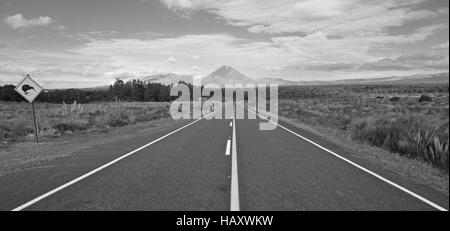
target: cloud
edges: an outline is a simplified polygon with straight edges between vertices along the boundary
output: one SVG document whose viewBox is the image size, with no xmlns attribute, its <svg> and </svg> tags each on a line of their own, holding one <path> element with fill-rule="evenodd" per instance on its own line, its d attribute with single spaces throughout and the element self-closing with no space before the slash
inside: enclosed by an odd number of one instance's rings
<svg viewBox="0 0 450 231">
<path fill-rule="evenodd" d="M 168 56 L 167 62 L 172 63 L 176 63 L 177 61 L 177 59 L 175 57 L 171 56 L 169 58 Z"/>
<path fill-rule="evenodd" d="M 47 26 L 54 22 L 54 21 L 51 17 L 47 16 L 41 16 L 37 18 L 29 19 L 24 18 L 22 14 L 14 14 L 16 15 L 9 16 L 5 18 L 4 22 L 12 28 L 15 29 L 23 29 L 31 27 L 42 26 Z"/>
<path fill-rule="evenodd" d="M 420 70 L 439 70 L 444 71 L 449 68 L 449 56 L 448 51 L 427 51 L 429 52 L 414 53 L 401 55 L 397 57 L 388 58 L 384 58 L 374 62 L 370 62 L 362 64 L 358 69 L 363 70 L 385 71 L 400 70 L 409 70 L 413 71 Z"/>
<path fill-rule="evenodd" d="M 342 14 L 344 9 L 345 3 L 335 0 L 329 0 L 325 5 L 323 1 L 311 0 L 307 1 L 302 1 L 294 4 L 293 11 L 298 14 L 305 18 L 318 19 L 334 17 Z"/>
<path fill-rule="evenodd" d="M 93 40 L 71 51 L 84 56 L 101 57 L 108 63 L 114 64 L 122 71 L 153 71 L 157 69 L 174 72 L 192 71 L 194 66 L 202 66 L 201 74 L 207 74 L 214 69 L 215 64 L 228 64 L 255 78 L 261 77 L 272 74 L 290 78 L 294 78 L 304 71 L 328 72 L 331 77 L 336 72 L 358 73 L 365 76 L 364 67 L 368 70 L 376 70 L 381 64 L 380 70 L 389 71 L 389 65 L 379 61 L 385 58 L 395 60 L 396 64 L 391 66 L 393 71 L 402 70 L 442 69 L 439 65 L 430 64 L 426 66 L 418 65 L 414 68 L 414 55 L 408 56 L 406 52 L 402 55 L 392 51 L 391 44 L 410 44 L 424 39 L 435 32 L 430 29 L 418 29 L 410 35 L 400 35 L 390 36 L 382 35 L 365 38 L 342 38 L 336 39 L 321 31 L 305 36 L 285 36 L 273 37 L 268 41 L 262 42 L 238 38 L 227 34 L 212 34 L 186 35 L 172 38 L 150 39 L 101 39 Z M 446 53 L 438 53 L 420 58 L 421 62 L 434 60 L 435 63 L 446 58 Z M 196 60 L 196 56 L 209 58 Z M 401 68 L 402 64 L 408 66 L 408 68 Z M 176 58 L 171 54 L 177 54 Z M 183 53 L 178 52 L 183 49 Z"/>
<path fill-rule="evenodd" d="M 315 64 L 311 65 L 304 68 L 305 70 L 320 71 L 340 71 L 347 70 L 355 68 L 355 63 L 341 63 L 337 62 L 339 63 L 333 63 Z"/>
<path fill-rule="evenodd" d="M 164 0 L 163 3 L 165 3 L 168 8 L 171 9 L 178 10 L 176 9 L 180 9 L 187 10 L 185 9 L 193 10 L 194 8 L 194 7 L 193 3 L 189 0 Z"/>
<path fill-rule="evenodd" d="M 267 66 L 262 68 L 265 70 L 268 71 L 279 71 L 284 69 L 284 67 L 280 66 Z"/>
<path fill-rule="evenodd" d="M 378 34 L 368 37 L 334 37 L 324 30 L 301 36 L 275 36 L 263 41 L 257 41 L 235 37 L 225 33 L 187 35 L 163 38 L 109 38 L 102 36 L 94 36 L 80 44 L 67 50 L 55 52 L 28 49 L 18 50 L 11 48 L 1 48 L 2 58 L 0 62 L 0 78 L 14 82 L 16 77 L 23 73 L 32 71 L 42 76 L 43 82 L 52 83 L 51 79 L 72 80 L 77 79 L 82 83 L 100 85 L 108 83 L 115 78 L 135 78 L 162 73 L 192 73 L 205 76 L 223 64 L 230 65 L 249 76 L 254 78 L 271 77 L 301 80 L 352 78 L 414 74 L 429 72 L 442 72 L 448 69 L 448 49 L 429 49 L 429 52 L 421 52 L 397 51 L 394 47 L 400 44 L 413 44 L 418 41 L 422 41 L 440 30 L 442 24 L 414 29 L 409 35 L 394 35 Z"/>
<path fill-rule="evenodd" d="M 434 49 L 449 49 L 449 43 L 448 41 L 445 43 L 439 44 L 432 47 Z"/>
<path fill-rule="evenodd" d="M 62 87 L 73 87 L 99 85 L 109 83 L 112 79 L 104 75 L 105 70 L 114 70 L 120 68 L 112 64 L 99 60 L 95 57 L 80 55 L 69 52 L 61 51 L 48 51 L 28 49 L 21 49 L 19 50 L 7 47 L 1 49 L 2 58 L 0 60 L 0 78 L 8 83 L 15 84 L 21 79 L 24 74 L 30 74 L 37 79 L 47 88 Z M 64 85 L 70 83 L 69 85 Z"/>
<path fill-rule="evenodd" d="M 403 25 L 407 23 L 424 19 L 429 19 L 448 16 L 448 11 L 442 10 L 434 11 L 421 9 L 417 6 L 427 0 L 412 0 L 408 1 L 398 0 L 387 0 L 374 2 L 363 0 L 327 0 L 325 4 L 323 0 L 285 0 L 281 1 L 265 0 L 236 0 L 230 1 L 208 0 L 161 0 L 170 10 L 181 11 L 187 11 L 204 10 L 217 15 L 230 25 L 247 27 L 250 32 L 255 33 L 280 34 L 285 33 L 304 33 L 308 34 L 323 31 L 334 36 L 370 36 L 374 34 L 384 34 L 388 28 Z"/>
<path fill-rule="evenodd" d="M 229 64 L 242 71 L 256 77 L 262 74 L 261 66 L 280 66 L 292 62 L 293 58 L 296 54 L 289 54 L 282 48 L 276 48 L 275 42 L 253 42 L 249 40 L 237 38 L 226 34 L 203 34 L 199 35 L 188 35 L 170 38 L 152 39 L 123 39 L 119 38 L 109 39 L 95 39 L 77 47 L 69 50 L 69 52 L 82 56 L 91 57 L 114 66 L 103 72 L 119 73 L 133 73 L 133 71 L 144 72 L 187 72 L 198 71 L 197 74 L 204 75 L 208 74 L 214 70 L 214 65 L 219 64 Z M 195 56 L 207 58 L 195 60 Z M 202 67 L 199 70 L 193 66 Z M 97 68 L 99 71 L 103 68 Z M 178 52 L 183 49 L 182 53 Z M 177 54 L 176 58 L 173 54 Z M 177 60 L 174 64 L 173 60 Z"/>
</svg>

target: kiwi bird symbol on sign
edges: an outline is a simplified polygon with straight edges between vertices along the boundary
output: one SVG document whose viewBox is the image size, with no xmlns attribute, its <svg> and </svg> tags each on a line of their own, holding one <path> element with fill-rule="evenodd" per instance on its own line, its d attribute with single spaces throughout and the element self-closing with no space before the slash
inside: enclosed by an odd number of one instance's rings
<svg viewBox="0 0 450 231">
<path fill-rule="evenodd" d="M 35 88 L 27 84 L 24 84 L 22 87 L 22 91 L 26 94 L 24 95 L 28 95 L 30 93 L 27 91 L 33 90 L 35 92 L 37 91 L 34 89 Z"/>
<path fill-rule="evenodd" d="M 40 93 L 44 90 L 37 82 L 28 75 L 17 85 L 17 86 L 15 90 L 23 97 L 28 101 L 31 103 L 35 100 Z"/>
</svg>

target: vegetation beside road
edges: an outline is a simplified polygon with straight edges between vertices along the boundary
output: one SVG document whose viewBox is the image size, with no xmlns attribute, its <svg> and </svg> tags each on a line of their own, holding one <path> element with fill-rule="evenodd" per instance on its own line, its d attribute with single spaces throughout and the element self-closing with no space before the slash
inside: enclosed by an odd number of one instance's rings
<svg viewBox="0 0 450 231">
<path fill-rule="evenodd" d="M 35 104 L 38 128 L 40 137 L 57 137 L 66 134 L 70 134 L 82 131 L 106 131 L 113 127 L 119 127 L 143 122 L 147 122 L 161 119 L 170 118 L 169 109 L 171 104 L 167 102 L 108 102 L 100 103 L 78 104 L 76 101 L 71 104 L 61 104 L 39 103 Z M 0 139 L 3 144 L 34 139 L 34 128 L 30 105 L 26 103 L 0 102 Z"/>
<path fill-rule="evenodd" d="M 279 115 L 316 128 L 324 128 L 341 137 L 347 137 L 355 142 L 362 143 L 425 162 L 438 168 L 448 173 L 449 167 L 449 98 L 448 85 L 394 86 L 381 85 L 379 86 L 332 86 L 310 87 L 283 87 L 279 89 Z"/>
</svg>

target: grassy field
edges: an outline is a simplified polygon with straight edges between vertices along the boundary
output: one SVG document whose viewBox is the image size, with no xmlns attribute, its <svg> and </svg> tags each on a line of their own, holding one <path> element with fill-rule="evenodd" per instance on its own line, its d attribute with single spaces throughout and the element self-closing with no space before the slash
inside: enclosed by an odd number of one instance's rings
<svg viewBox="0 0 450 231">
<path fill-rule="evenodd" d="M 379 148 L 430 164 L 448 173 L 449 167 L 449 99 L 448 86 L 385 86 L 333 86 L 311 87 L 283 87 L 279 89 L 279 116 L 322 130 L 339 137 L 346 137 L 350 140 Z"/>
<path fill-rule="evenodd" d="M 75 102 L 72 104 L 59 104 L 39 103 L 35 104 L 38 127 L 40 137 L 57 137 L 66 134 L 70 134 L 82 131 L 105 131 L 112 127 L 118 127 L 156 120 L 164 118 L 170 118 L 169 109 L 170 103 L 142 102 L 120 102 L 100 103 L 78 104 Z M 0 102 L 0 140 L 2 144 L 7 144 L 13 142 L 29 140 L 34 139 L 34 128 L 31 110 L 31 106 L 27 103 Z"/>
</svg>

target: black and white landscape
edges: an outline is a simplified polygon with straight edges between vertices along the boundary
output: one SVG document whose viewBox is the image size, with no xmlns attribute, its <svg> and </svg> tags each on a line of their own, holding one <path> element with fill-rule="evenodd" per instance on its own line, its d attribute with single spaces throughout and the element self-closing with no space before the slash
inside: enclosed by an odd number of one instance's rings
<svg viewBox="0 0 450 231">
<path fill-rule="evenodd" d="M 442 0 L 290 0 L 280 1 L 258 0 L 103 0 L 81 1 L 57 0 L 0 0 L 0 210 L 10 211 L 113 210 L 186 211 L 346 211 L 351 210 L 368 211 L 446 211 L 449 207 L 449 2 Z M 179 228 L 233 228 L 230 223 L 207 218 L 195 220 L 182 216 L 172 222 Z"/>
</svg>

